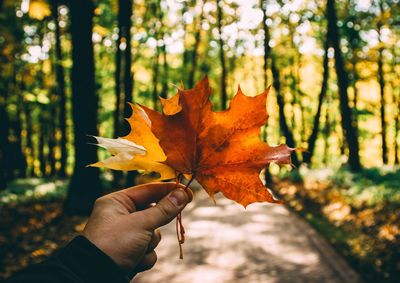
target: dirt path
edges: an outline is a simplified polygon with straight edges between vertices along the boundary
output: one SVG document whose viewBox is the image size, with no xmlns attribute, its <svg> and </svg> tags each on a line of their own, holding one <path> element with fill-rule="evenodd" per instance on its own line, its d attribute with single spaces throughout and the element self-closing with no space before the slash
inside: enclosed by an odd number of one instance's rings
<svg viewBox="0 0 400 283">
<path fill-rule="evenodd" d="M 184 246 L 184 260 L 178 260 L 178 249 L 174 223 L 162 228 L 163 239 L 157 250 L 158 262 L 153 269 L 138 276 L 132 281 L 136 283 L 162 282 L 176 283 L 253 282 L 272 282 L 291 283 L 296 282 L 353 283 L 360 282 L 359 277 L 331 247 L 306 223 L 284 207 L 280 205 L 262 204 L 252 204 L 245 210 L 240 206 L 226 199 L 218 197 L 216 206 L 204 193 L 200 193 L 195 196 L 195 201 L 186 208 L 183 214 L 183 220 L 186 230 L 186 242 Z"/>
</svg>

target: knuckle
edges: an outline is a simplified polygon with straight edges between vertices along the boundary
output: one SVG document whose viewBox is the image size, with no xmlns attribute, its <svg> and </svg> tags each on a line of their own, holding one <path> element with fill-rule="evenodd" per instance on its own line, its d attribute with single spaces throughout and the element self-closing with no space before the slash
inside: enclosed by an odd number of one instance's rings
<svg viewBox="0 0 400 283">
<path fill-rule="evenodd" d="M 100 204 L 104 203 L 104 197 L 99 197 L 101 198 L 97 198 L 95 201 L 95 205 L 97 206 L 98 205 L 102 205 Z"/>
<path fill-rule="evenodd" d="M 149 255 L 149 259 L 150 257 L 148 265 L 150 268 L 154 266 L 157 261 L 157 253 L 154 251 L 152 251 Z"/>
<path fill-rule="evenodd" d="M 171 218 L 171 213 L 168 208 L 167 208 L 164 206 L 160 205 L 156 205 L 155 207 L 158 211 L 162 218 L 166 218 L 167 219 Z"/>
</svg>

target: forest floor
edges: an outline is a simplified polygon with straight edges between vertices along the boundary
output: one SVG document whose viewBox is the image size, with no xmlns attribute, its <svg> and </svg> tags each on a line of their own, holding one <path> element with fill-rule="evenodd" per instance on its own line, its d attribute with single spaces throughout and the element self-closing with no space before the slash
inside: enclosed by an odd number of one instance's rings
<svg viewBox="0 0 400 283">
<path fill-rule="evenodd" d="M 389 197 L 381 196 L 371 203 L 371 195 L 361 197 L 354 193 L 354 185 L 345 183 L 350 177 L 346 175 L 341 177 L 336 176 L 334 181 L 318 181 L 310 175 L 301 182 L 292 175 L 278 182 L 275 189 L 286 201 L 286 206 L 265 204 L 253 204 L 246 210 L 226 199 L 218 198 L 216 207 L 202 192 L 196 194 L 195 201 L 185 209 L 183 220 L 187 233 L 187 241 L 184 246 L 185 257 L 183 261 L 178 260 L 178 249 L 174 225 L 164 227 L 163 240 L 158 249 L 159 261 L 155 268 L 159 272 L 148 272 L 134 282 L 151 282 L 155 281 L 182 282 L 291 282 L 318 282 L 353 282 L 357 276 L 342 259 L 308 224 L 296 215 L 303 217 L 343 255 L 354 269 L 368 282 L 399 282 L 400 228 L 400 202 L 392 191 L 388 192 Z M 62 215 L 62 204 L 65 193 L 65 183 L 57 182 L 33 182 L 29 193 L 24 193 L 22 198 L 14 194 L 0 195 L 0 282 L 18 269 L 46 258 L 83 229 L 86 221 L 85 217 L 68 217 Z M 27 185 L 23 183 L 13 187 L 14 192 Z M 370 187 L 363 183 L 364 191 Z M 326 180 L 318 176 L 317 180 Z"/>
<path fill-rule="evenodd" d="M 315 170 L 307 172 L 301 176 L 297 173 L 288 175 L 277 182 L 275 190 L 286 202 L 286 206 L 313 226 L 349 263 L 362 277 L 367 282 L 389 283 L 400 282 L 400 169 L 365 169 L 359 174 L 353 174 L 346 170 Z"/>
</svg>

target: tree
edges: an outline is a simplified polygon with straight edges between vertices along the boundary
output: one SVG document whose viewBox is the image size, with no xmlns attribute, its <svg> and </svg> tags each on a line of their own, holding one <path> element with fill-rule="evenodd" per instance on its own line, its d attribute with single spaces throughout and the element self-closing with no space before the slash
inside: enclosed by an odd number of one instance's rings
<svg viewBox="0 0 400 283">
<path fill-rule="evenodd" d="M 131 21 L 132 12 L 132 0 L 120 0 L 120 8 L 122 11 L 122 35 L 126 42 L 126 47 L 124 51 L 124 112 L 124 116 L 126 117 L 130 115 L 130 107 L 127 102 L 133 102 L 132 90 L 133 92 L 133 85 L 132 62 L 131 34 L 132 20 Z"/>
<path fill-rule="evenodd" d="M 12 128 L 14 135 L 14 140 L 13 144 L 15 148 L 14 150 L 15 160 L 15 165 L 14 169 L 16 169 L 18 173 L 16 176 L 20 178 L 25 178 L 26 176 L 27 167 L 26 156 L 25 156 L 22 142 L 23 138 L 23 125 L 22 127 L 23 121 L 23 94 L 20 86 L 19 75 L 17 75 L 17 70 L 14 69 L 13 82 L 13 90 L 16 96 L 16 113 L 15 118 L 12 124 Z"/>
<path fill-rule="evenodd" d="M 277 66 L 276 59 L 274 55 L 271 50 L 269 43 L 271 38 L 268 26 L 267 27 L 266 21 L 267 1 L 265 0 L 260 2 L 263 13 L 263 19 L 264 41 L 264 61 L 263 65 L 264 77 L 264 83 L 266 86 L 267 80 L 268 57 L 271 57 L 271 69 L 273 80 L 273 87 L 276 93 L 277 100 L 279 111 L 279 122 L 280 128 L 282 132 L 286 139 L 286 142 L 289 147 L 295 148 L 295 142 L 292 131 L 290 129 L 287 123 L 284 110 L 285 104 L 284 98 L 282 94 L 280 74 L 279 70 Z M 296 154 L 297 153 L 292 153 L 292 162 L 297 168 L 300 164 L 300 163 Z"/>
<path fill-rule="evenodd" d="M 222 10 L 223 0 L 217 0 L 217 24 L 219 36 L 219 56 L 221 67 L 220 87 L 221 103 L 221 109 L 226 109 L 227 103 L 227 92 L 226 88 L 227 82 L 227 72 L 224 51 L 224 42 L 222 30 L 223 12 Z"/>
<path fill-rule="evenodd" d="M 131 115 L 131 108 L 129 104 L 133 102 L 133 85 L 132 60 L 131 33 L 132 21 L 133 1 L 129 0 L 123 1 L 120 1 L 120 11 L 122 8 L 121 22 L 122 20 L 122 35 L 126 41 L 126 47 L 124 51 L 124 116 L 127 117 Z M 131 171 L 127 173 L 126 185 L 129 186 L 135 185 L 135 179 L 138 171 Z M 123 135 L 127 134 L 129 130 L 129 126 L 125 122 L 125 130 L 123 131 Z"/>
<path fill-rule="evenodd" d="M 263 60 L 263 88 L 266 89 L 268 88 L 268 61 L 270 56 L 271 50 L 269 43 L 270 41 L 269 29 L 267 25 L 267 0 L 260 0 L 260 6 L 263 13 L 262 28 L 263 26 L 264 36 L 263 45 L 264 49 Z M 265 184 L 267 187 L 267 183 L 270 186 L 273 180 L 271 174 L 269 170 L 269 167 L 265 167 Z M 264 130 L 265 142 L 267 138 L 266 133 L 267 129 L 267 125 L 266 124 Z"/>
<path fill-rule="evenodd" d="M 122 122 L 122 112 L 126 118 L 130 115 L 130 107 L 128 102 L 132 102 L 133 80 L 133 76 L 131 68 L 131 31 L 132 22 L 131 18 L 132 14 L 132 0 L 118 0 L 118 26 L 119 34 L 116 43 L 116 55 L 115 84 L 116 106 L 114 114 L 114 136 L 123 136 L 128 133 L 128 125 Z M 114 180 L 113 181 L 113 186 L 118 187 L 123 185 L 122 178 L 123 174 L 119 171 L 113 171 Z M 123 66 L 123 81 L 121 78 L 122 64 Z M 123 89 L 123 94 L 122 96 L 121 89 Z"/>
<path fill-rule="evenodd" d="M 308 147 L 307 151 L 303 152 L 303 163 L 310 163 L 313 155 L 318 134 L 319 130 L 320 121 L 322 106 L 324 99 L 326 95 L 328 85 L 329 69 L 328 63 L 329 63 L 328 51 L 329 45 L 328 39 L 329 35 L 327 34 L 324 45 L 323 71 L 323 76 L 322 80 L 321 87 L 318 99 L 318 104 L 316 113 L 314 119 L 312 131 L 307 141 Z"/>
<path fill-rule="evenodd" d="M 67 102 L 65 86 L 65 78 L 63 64 L 63 60 L 61 44 L 61 31 L 59 22 L 59 18 L 58 7 L 60 3 L 59 0 L 51 1 L 52 5 L 52 16 L 54 20 L 55 26 L 55 63 L 56 79 L 57 83 L 56 88 L 56 92 L 58 99 L 59 115 L 58 113 L 59 128 L 61 136 L 60 143 L 61 154 L 60 159 L 60 168 L 58 173 L 61 178 L 66 178 L 66 170 L 68 154 L 67 147 L 67 130 L 66 123 L 67 119 L 66 112 L 66 106 Z"/>
<path fill-rule="evenodd" d="M 345 138 L 349 151 L 349 157 L 348 162 L 352 171 L 361 171 L 361 166 L 359 154 L 359 147 L 358 138 L 356 134 L 356 130 L 353 123 L 353 117 L 351 108 L 349 106 L 349 101 L 347 89 L 349 84 L 347 71 L 345 70 L 344 63 L 340 47 L 340 38 L 337 25 L 337 19 L 334 0 L 327 0 L 327 10 L 328 30 L 330 45 L 333 47 L 335 55 L 335 69 L 338 81 L 339 95 L 341 118 L 341 122 Z"/>
<path fill-rule="evenodd" d="M 270 53 L 271 49 L 269 44 L 270 40 L 269 30 L 267 24 L 267 0 L 260 0 L 260 5 L 263 13 L 262 28 L 263 26 L 264 36 L 264 42 L 263 47 L 264 45 L 263 62 L 263 66 L 264 86 L 265 90 L 268 86 L 268 60 L 270 56 Z"/>
<path fill-rule="evenodd" d="M 205 6 L 207 0 L 204 0 L 202 4 L 202 8 L 200 14 L 197 24 L 195 35 L 194 34 L 195 42 L 193 48 L 191 60 L 191 64 L 190 65 L 191 67 L 188 78 L 188 86 L 186 87 L 190 88 L 194 86 L 195 74 L 197 69 L 198 59 L 199 45 L 200 47 L 201 39 L 202 25 L 204 18 L 204 4 Z"/>
<path fill-rule="evenodd" d="M 292 132 L 287 123 L 284 110 L 285 104 L 284 98 L 282 94 L 279 70 L 276 65 L 276 60 L 272 54 L 271 59 L 271 68 L 273 79 L 273 86 L 275 90 L 276 94 L 279 111 L 279 122 L 280 128 L 282 132 L 286 139 L 286 143 L 289 147 L 296 148 L 294 137 Z M 297 156 L 295 152 L 292 155 L 292 162 L 295 167 L 299 167 L 300 163 Z"/>
<path fill-rule="evenodd" d="M 383 164 L 388 164 L 388 153 L 386 137 L 386 127 L 387 129 L 386 123 L 385 116 L 386 118 L 385 109 L 386 105 L 385 98 L 385 83 L 383 67 L 383 50 L 384 52 L 383 44 L 381 38 L 381 30 L 383 25 L 382 20 L 382 16 L 383 10 L 382 3 L 383 2 L 379 1 L 379 9 L 380 13 L 379 17 L 380 17 L 377 25 L 378 37 L 379 44 L 378 49 L 378 62 L 377 60 L 378 68 L 378 78 L 380 89 L 380 96 L 381 100 L 380 107 L 381 129 L 382 151 L 382 158 Z"/>
<path fill-rule="evenodd" d="M 187 73 L 189 68 L 188 64 L 189 60 L 189 50 L 186 45 L 188 32 L 188 25 L 187 25 L 185 17 L 188 10 L 188 5 L 187 1 L 182 1 L 182 10 L 181 8 L 182 20 L 183 39 L 184 51 L 183 49 L 182 62 L 181 68 L 182 70 L 182 80 L 185 84 L 186 83 Z M 191 87 L 189 84 L 187 87 Z"/>
<path fill-rule="evenodd" d="M 93 2 L 89 0 L 85 1 L 73 0 L 70 3 L 71 26 L 72 52 L 73 65 L 71 71 L 72 93 L 72 104 L 74 129 L 75 162 L 73 175 L 69 185 L 68 193 L 64 209 L 67 214 L 79 214 L 86 215 L 90 213 L 95 200 L 101 193 L 101 186 L 99 176 L 99 170 L 96 168 L 85 168 L 85 166 L 97 160 L 97 152 L 96 148 L 88 144 L 85 139 L 86 135 L 97 135 L 97 116 L 98 100 L 95 91 L 94 60 L 92 38 Z"/>
<path fill-rule="evenodd" d="M 8 136 L 9 130 L 9 124 L 7 110 L 6 111 L 7 91 L 5 85 L 2 85 L 0 95 L 0 190 L 4 190 L 7 186 L 8 172 L 7 167 L 8 169 L 7 155 L 10 151 L 9 146 Z"/>
<path fill-rule="evenodd" d="M 399 159 L 400 152 L 399 148 L 400 128 L 400 94 L 398 94 L 397 101 L 397 111 L 395 121 L 395 130 L 394 149 L 394 156 L 395 154 L 394 162 L 396 165 L 400 164 Z"/>
<path fill-rule="evenodd" d="M 399 158 L 400 153 L 399 149 L 400 137 L 400 89 L 398 85 L 396 86 L 394 82 L 394 80 L 392 80 L 392 87 L 393 101 L 396 106 L 397 104 L 395 115 L 395 121 L 394 128 L 395 126 L 394 141 L 394 164 L 396 165 L 400 164 L 400 156 Z M 399 74 L 395 72 L 396 67 L 396 63 L 399 58 L 397 54 L 396 53 L 396 49 L 393 45 L 392 52 L 393 58 L 391 66 L 392 74 L 396 74 L 395 78 L 397 79 L 397 83 L 399 83 L 400 79 L 400 78 Z"/>
</svg>

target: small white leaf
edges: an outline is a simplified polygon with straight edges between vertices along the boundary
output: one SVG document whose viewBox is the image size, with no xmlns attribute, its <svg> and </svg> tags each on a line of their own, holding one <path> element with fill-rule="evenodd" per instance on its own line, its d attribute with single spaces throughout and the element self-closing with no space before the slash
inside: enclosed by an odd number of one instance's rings
<svg viewBox="0 0 400 283">
<path fill-rule="evenodd" d="M 115 156 L 120 154 L 122 155 L 118 158 L 122 158 L 125 160 L 133 158 L 136 155 L 145 155 L 146 153 L 146 149 L 142 146 L 138 145 L 135 143 L 131 141 L 121 138 L 113 139 L 93 136 L 97 141 L 98 142 L 97 146 L 107 149 L 111 154 Z"/>
</svg>

